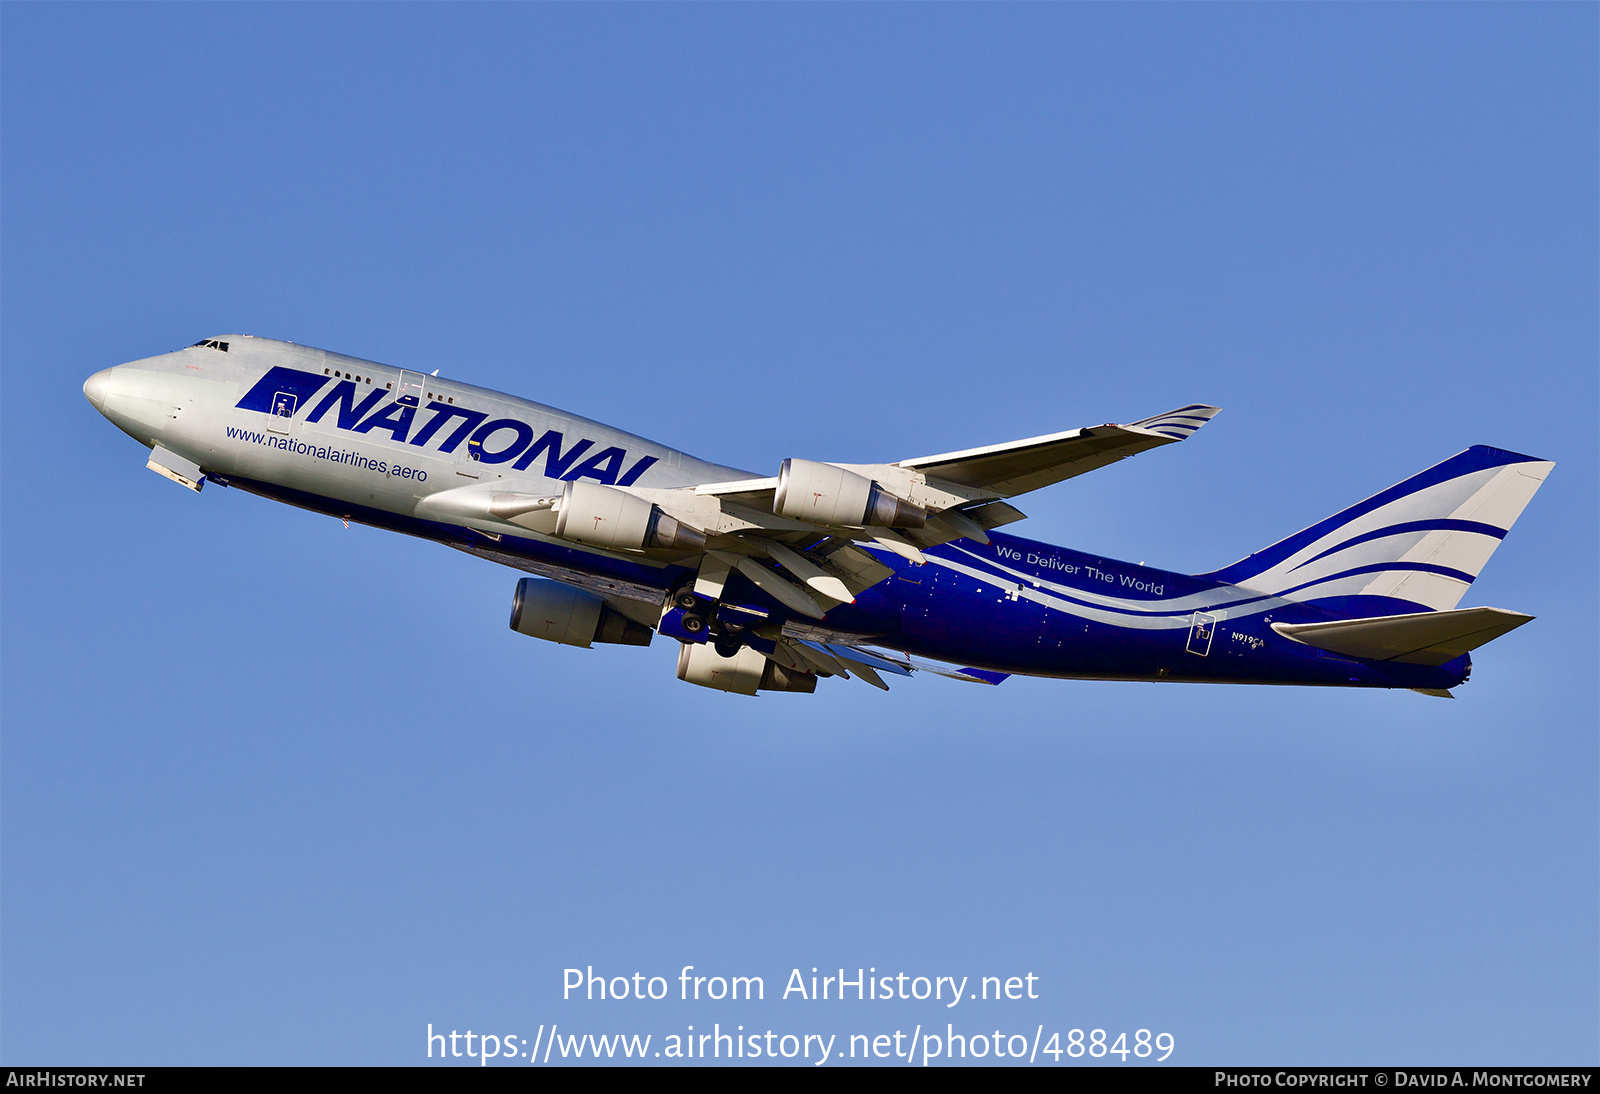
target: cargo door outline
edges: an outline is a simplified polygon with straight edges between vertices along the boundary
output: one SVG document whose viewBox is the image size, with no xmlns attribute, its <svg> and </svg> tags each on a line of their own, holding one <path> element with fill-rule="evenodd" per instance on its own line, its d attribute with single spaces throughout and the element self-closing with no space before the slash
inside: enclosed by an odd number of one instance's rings
<svg viewBox="0 0 1600 1094">
<path fill-rule="evenodd" d="M 1201 611 L 1196 611 L 1193 616 L 1186 646 L 1187 652 L 1203 657 L 1208 656 L 1214 637 L 1218 616 Z"/>
<path fill-rule="evenodd" d="M 401 370 L 399 374 L 399 382 L 396 398 L 397 403 L 404 406 L 421 407 L 424 388 L 425 378 L 419 373 Z"/>
</svg>

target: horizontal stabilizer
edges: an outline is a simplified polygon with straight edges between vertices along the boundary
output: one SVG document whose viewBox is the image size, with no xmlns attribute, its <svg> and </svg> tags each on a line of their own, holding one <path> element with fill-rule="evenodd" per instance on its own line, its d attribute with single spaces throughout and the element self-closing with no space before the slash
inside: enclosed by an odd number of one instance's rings
<svg viewBox="0 0 1600 1094">
<path fill-rule="evenodd" d="M 1440 666 L 1530 621 L 1534 617 L 1498 608 L 1478 608 L 1305 624 L 1272 623 L 1274 632 L 1298 642 L 1349 657 L 1369 660 Z"/>
</svg>

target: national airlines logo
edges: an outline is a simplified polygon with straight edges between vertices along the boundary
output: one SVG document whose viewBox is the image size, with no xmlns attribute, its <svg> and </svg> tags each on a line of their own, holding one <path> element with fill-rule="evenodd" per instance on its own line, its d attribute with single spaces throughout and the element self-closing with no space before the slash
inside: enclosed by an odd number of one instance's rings
<svg viewBox="0 0 1600 1094">
<path fill-rule="evenodd" d="M 424 448 L 437 441 L 437 452 L 453 453 L 465 442 L 469 456 L 487 465 L 510 463 L 516 471 L 526 471 L 542 456 L 545 477 L 558 480 L 593 479 L 606 485 L 631 486 L 658 458 L 644 455 L 629 466 L 625 449 L 613 446 L 594 451 L 595 441 L 580 438 L 567 448 L 562 432 L 549 429 L 539 436 L 529 424 L 513 418 L 490 419 L 486 413 L 433 400 L 423 407 L 415 396 L 392 398 L 392 390 L 359 388 L 356 382 L 283 367 L 272 367 L 236 405 L 238 409 L 257 411 L 278 417 L 296 418 L 301 407 L 312 406 L 303 420 L 318 424 L 332 411 L 336 428 L 359 434 L 386 433 L 395 442 Z"/>
</svg>

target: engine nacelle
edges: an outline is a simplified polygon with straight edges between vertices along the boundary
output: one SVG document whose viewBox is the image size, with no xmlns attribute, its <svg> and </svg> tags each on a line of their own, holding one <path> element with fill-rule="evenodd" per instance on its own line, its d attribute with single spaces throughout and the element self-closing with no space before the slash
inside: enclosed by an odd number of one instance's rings
<svg viewBox="0 0 1600 1094">
<path fill-rule="evenodd" d="M 600 484 L 574 480 L 565 483 L 554 533 L 559 537 L 597 546 L 628 550 L 649 547 L 665 549 L 702 550 L 705 546 L 704 534 L 666 514 L 653 504 L 630 493 Z"/>
<path fill-rule="evenodd" d="M 830 526 L 870 526 L 894 528 L 922 528 L 928 517 L 927 511 L 886 492 L 874 481 L 835 465 L 792 458 L 783 460 L 774 499 L 774 513 L 792 519 Z"/>
<path fill-rule="evenodd" d="M 517 583 L 510 623 L 512 629 L 526 635 L 559 643 L 587 648 L 594 642 L 649 646 L 655 634 L 653 629 L 629 618 L 607 605 L 600 596 L 547 579 L 523 578 Z"/>
<path fill-rule="evenodd" d="M 722 657 L 710 644 L 684 644 L 680 646 L 677 668 L 678 679 L 694 684 L 740 694 L 755 695 L 758 690 L 803 692 L 810 693 L 815 691 L 817 679 L 815 675 L 788 671 L 749 646 L 742 646 L 734 657 Z"/>
</svg>

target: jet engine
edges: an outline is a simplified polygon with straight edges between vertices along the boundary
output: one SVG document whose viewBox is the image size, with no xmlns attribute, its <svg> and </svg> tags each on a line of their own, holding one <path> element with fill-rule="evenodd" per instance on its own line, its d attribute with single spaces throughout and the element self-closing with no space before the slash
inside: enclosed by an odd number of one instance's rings
<svg viewBox="0 0 1600 1094">
<path fill-rule="evenodd" d="M 627 492 L 596 483 L 569 481 L 564 484 L 555 531 L 558 537 L 598 546 L 622 549 L 654 548 L 688 550 L 703 550 L 706 542 L 704 534 L 666 514 L 653 504 Z"/>
<path fill-rule="evenodd" d="M 783 460 L 774 499 L 774 513 L 788 518 L 829 526 L 870 526 L 894 528 L 922 528 L 929 516 L 926 510 L 886 492 L 874 481 L 835 465 L 792 458 Z"/>
<path fill-rule="evenodd" d="M 648 646 L 655 635 L 654 629 L 628 618 L 608 605 L 600 596 L 547 579 L 523 578 L 517 584 L 510 622 L 511 629 L 527 635 L 559 643 L 588 648 L 593 642 Z"/>
<path fill-rule="evenodd" d="M 694 684 L 740 694 L 754 695 L 759 690 L 813 693 L 816 689 L 817 675 L 789 671 L 750 647 L 742 646 L 734 657 L 722 657 L 711 645 L 686 643 L 680 646 L 677 667 L 678 679 Z"/>
</svg>

